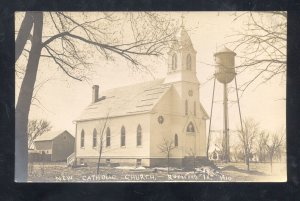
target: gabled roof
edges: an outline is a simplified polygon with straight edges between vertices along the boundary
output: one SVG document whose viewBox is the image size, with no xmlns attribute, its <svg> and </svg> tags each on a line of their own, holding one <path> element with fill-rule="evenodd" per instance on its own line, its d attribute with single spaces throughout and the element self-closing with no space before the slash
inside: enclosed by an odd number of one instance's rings
<svg viewBox="0 0 300 201">
<path fill-rule="evenodd" d="M 61 134 L 65 132 L 67 132 L 71 135 L 67 130 L 62 130 L 58 131 L 53 131 L 45 133 L 37 137 L 34 141 L 34 142 L 39 141 L 47 141 L 52 140 Z"/>
<path fill-rule="evenodd" d="M 102 98 L 97 102 L 89 105 L 81 114 L 75 121 L 80 121 L 96 119 L 106 118 L 107 116 L 112 117 L 146 113 L 151 111 L 155 105 L 164 94 L 170 89 L 170 85 L 163 84 L 164 79 L 159 79 L 153 81 L 145 82 L 119 88 L 117 88 L 102 92 Z"/>
</svg>

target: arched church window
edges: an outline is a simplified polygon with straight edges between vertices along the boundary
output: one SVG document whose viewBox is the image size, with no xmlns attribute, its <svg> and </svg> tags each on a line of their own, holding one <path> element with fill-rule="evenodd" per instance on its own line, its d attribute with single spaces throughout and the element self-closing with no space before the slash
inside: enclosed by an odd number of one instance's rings
<svg viewBox="0 0 300 201">
<path fill-rule="evenodd" d="M 80 147 L 83 148 L 84 147 L 84 143 L 85 139 L 84 140 L 85 136 L 85 133 L 83 129 L 81 132 L 81 136 Z"/>
<path fill-rule="evenodd" d="M 194 126 L 192 122 L 190 122 L 187 127 L 187 132 L 195 132 L 195 130 Z"/>
<path fill-rule="evenodd" d="M 106 147 L 109 147 L 111 144 L 111 138 L 110 129 L 109 126 L 106 130 Z"/>
<path fill-rule="evenodd" d="M 191 70 L 192 61 L 191 56 L 192 55 L 188 54 L 186 60 L 186 62 L 187 70 Z"/>
<path fill-rule="evenodd" d="M 188 100 L 186 100 L 185 103 L 185 115 L 188 115 Z"/>
<path fill-rule="evenodd" d="M 178 147 L 178 135 L 176 134 L 175 133 L 174 142 L 175 147 Z"/>
<path fill-rule="evenodd" d="M 137 146 L 141 146 L 142 144 L 142 129 L 140 125 L 138 125 L 137 130 Z"/>
<path fill-rule="evenodd" d="M 121 131 L 121 146 L 125 146 L 126 135 L 125 128 L 126 127 L 122 126 Z"/>
<path fill-rule="evenodd" d="M 177 69 L 177 55 L 175 54 L 173 54 L 172 59 L 172 68 L 173 70 Z"/>
<path fill-rule="evenodd" d="M 94 149 L 97 145 L 97 132 L 95 128 L 93 131 L 93 147 Z"/>
</svg>

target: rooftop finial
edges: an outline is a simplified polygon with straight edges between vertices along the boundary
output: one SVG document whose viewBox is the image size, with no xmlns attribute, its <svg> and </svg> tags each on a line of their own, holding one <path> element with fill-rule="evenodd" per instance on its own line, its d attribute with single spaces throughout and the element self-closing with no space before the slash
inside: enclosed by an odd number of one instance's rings
<svg viewBox="0 0 300 201">
<path fill-rule="evenodd" d="M 181 18 L 181 27 L 184 27 L 184 17 L 182 13 Z"/>
</svg>

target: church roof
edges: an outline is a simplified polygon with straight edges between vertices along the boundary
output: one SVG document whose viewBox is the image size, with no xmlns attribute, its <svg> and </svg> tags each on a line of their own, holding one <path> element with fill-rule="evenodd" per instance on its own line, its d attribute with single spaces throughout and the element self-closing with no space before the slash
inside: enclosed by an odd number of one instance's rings
<svg viewBox="0 0 300 201">
<path fill-rule="evenodd" d="M 171 85 L 163 84 L 164 79 L 159 79 L 157 80 L 140 83 L 133 85 L 117 88 L 102 92 L 102 96 L 105 96 L 101 100 L 88 106 L 75 121 L 80 121 L 105 118 L 108 116 L 111 117 L 145 113 L 150 112 L 155 105 L 163 95 L 167 92 Z"/>
</svg>

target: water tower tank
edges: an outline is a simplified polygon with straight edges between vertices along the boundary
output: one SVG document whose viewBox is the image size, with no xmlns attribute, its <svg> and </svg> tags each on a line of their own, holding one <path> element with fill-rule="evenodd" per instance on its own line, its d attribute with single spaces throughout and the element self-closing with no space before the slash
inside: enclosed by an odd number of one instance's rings
<svg viewBox="0 0 300 201">
<path fill-rule="evenodd" d="M 215 75 L 218 81 L 224 84 L 229 83 L 233 80 L 236 74 L 235 71 L 235 59 L 236 53 L 225 47 L 223 47 L 214 54 L 215 60 Z"/>
</svg>

